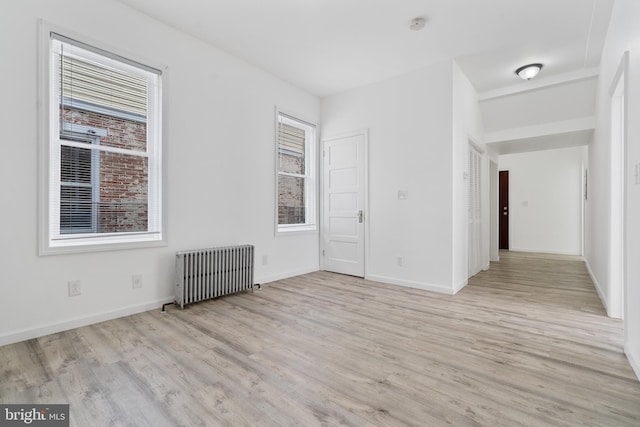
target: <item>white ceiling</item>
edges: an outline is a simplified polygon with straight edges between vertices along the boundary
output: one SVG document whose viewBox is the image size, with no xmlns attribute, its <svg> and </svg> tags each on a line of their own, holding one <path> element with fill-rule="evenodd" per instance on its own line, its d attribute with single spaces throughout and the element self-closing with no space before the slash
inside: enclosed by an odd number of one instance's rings
<svg viewBox="0 0 640 427">
<path fill-rule="evenodd" d="M 597 65 L 605 37 L 614 0 L 280 0 L 118 0 L 146 14 L 227 51 L 295 85 L 321 97 L 391 77 L 454 57 L 479 93 L 516 84 L 513 72 L 518 66 L 531 62 L 543 62 L 545 67 L 540 75 L 549 77 Z M 427 18 L 426 29 L 417 32 L 409 29 L 410 20 L 417 17 Z"/>
</svg>

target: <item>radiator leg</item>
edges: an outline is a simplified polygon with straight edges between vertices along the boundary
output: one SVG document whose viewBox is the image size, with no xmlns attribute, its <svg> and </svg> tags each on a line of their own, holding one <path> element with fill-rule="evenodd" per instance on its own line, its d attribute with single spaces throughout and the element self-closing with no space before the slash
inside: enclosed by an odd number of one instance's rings
<svg viewBox="0 0 640 427">
<path fill-rule="evenodd" d="M 161 313 L 167 313 L 166 308 L 167 305 L 173 305 L 176 303 L 174 302 L 168 302 L 170 303 L 166 303 L 162 305 Z"/>
</svg>

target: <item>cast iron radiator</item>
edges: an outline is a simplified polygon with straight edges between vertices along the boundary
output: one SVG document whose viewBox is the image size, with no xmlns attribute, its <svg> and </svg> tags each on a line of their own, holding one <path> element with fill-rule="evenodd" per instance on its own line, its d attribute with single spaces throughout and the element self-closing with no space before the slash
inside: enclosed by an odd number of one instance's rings
<svg viewBox="0 0 640 427">
<path fill-rule="evenodd" d="M 249 245 L 232 246 L 182 251 L 176 253 L 176 285 L 175 304 L 181 308 L 188 304 L 239 292 L 253 289 L 254 261 L 254 245 Z"/>
</svg>

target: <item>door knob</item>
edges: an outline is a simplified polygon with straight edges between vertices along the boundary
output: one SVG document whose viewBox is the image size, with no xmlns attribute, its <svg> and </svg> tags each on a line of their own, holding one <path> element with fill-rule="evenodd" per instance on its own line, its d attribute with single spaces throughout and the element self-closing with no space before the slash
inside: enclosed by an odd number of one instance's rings
<svg viewBox="0 0 640 427">
<path fill-rule="evenodd" d="M 358 219 L 359 224 L 360 223 L 363 223 L 363 210 L 359 210 L 357 215 Z"/>
</svg>

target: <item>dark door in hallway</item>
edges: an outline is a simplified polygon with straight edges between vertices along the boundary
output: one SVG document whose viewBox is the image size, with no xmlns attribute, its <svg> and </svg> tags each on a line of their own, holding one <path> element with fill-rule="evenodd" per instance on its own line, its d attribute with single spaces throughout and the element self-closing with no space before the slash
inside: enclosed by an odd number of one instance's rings
<svg viewBox="0 0 640 427">
<path fill-rule="evenodd" d="M 509 171 L 500 171 L 499 174 L 499 249 L 509 249 Z"/>
</svg>

